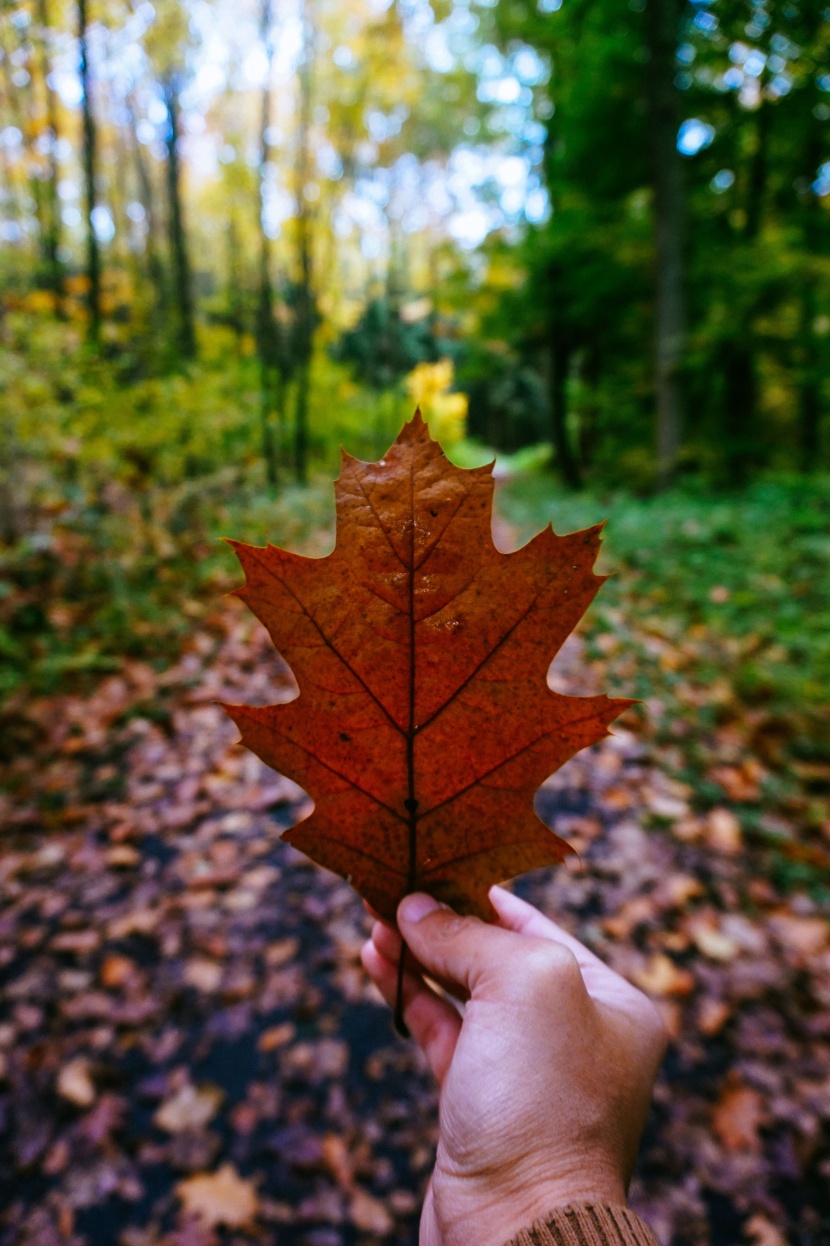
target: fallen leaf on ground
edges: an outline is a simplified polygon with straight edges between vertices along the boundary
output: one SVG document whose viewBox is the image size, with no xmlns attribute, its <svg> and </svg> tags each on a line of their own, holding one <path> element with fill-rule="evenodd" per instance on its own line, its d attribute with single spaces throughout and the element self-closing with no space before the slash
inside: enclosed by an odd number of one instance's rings
<svg viewBox="0 0 830 1246">
<path fill-rule="evenodd" d="M 55 936 L 52 940 L 51 945 L 53 950 L 58 952 L 73 953 L 83 956 L 96 950 L 100 944 L 101 938 L 99 932 L 93 929 L 86 929 L 75 931 L 66 931 Z"/>
<path fill-rule="evenodd" d="M 138 866 L 141 862 L 141 855 L 136 849 L 126 844 L 117 845 L 108 850 L 107 855 L 107 864 L 116 868 L 132 868 Z"/>
<path fill-rule="evenodd" d="M 738 1084 L 729 1085 L 712 1112 L 712 1129 L 727 1151 L 757 1154 L 762 1150 L 759 1131 L 764 1119 L 764 1100 L 760 1093 L 752 1088 Z"/>
<path fill-rule="evenodd" d="M 57 1080 L 57 1091 L 60 1096 L 79 1107 L 88 1107 L 95 1101 L 96 1091 L 91 1075 L 89 1061 L 84 1057 L 80 1056 L 71 1060 L 60 1069 Z"/>
<path fill-rule="evenodd" d="M 326 1166 L 339 1187 L 347 1192 L 353 1188 L 353 1169 L 350 1155 L 345 1142 L 339 1134 L 329 1133 L 322 1140 L 322 1154 Z"/>
<path fill-rule="evenodd" d="M 726 808 L 719 807 L 710 811 L 707 820 L 707 841 L 712 848 L 727 855 L 737 855 L 743 849 L 743 842 L 740 824 L 735 814 Z"/>
<path fill-rule="evenodd" d="M 763 768 L 758 760 L 750 757 L 738 766 L 716 766 L 709 773 L 709 778 L 721 786 L 729 800 L 738 803 L 759 800 L 760 792 L 759 785 L 764 776 Z"/>
<path fill-rule="evenodd" d="M 261 1034 L 257 1044 L 259 1051 L 268 1053 L 277 1049 L 291 1042 L 296 1034 L 296 1028 L 291 1022 L 284 1022 L 266 1030 Z"/>
<path fill-rule="evenodd" d="M 272 942 L 265 950 L 265 960 L 270 967 L 277 968 L 289 962 L 296 956 L 300 945 L 298 939 L 291 937 Z"/>
<path fill-rule="evenodd" d="M 243 1228 L 250 1225 L 256 1216 L 258 1208 L 258 1199 L 255 1181 L 243 1179 L 232 1164 L 225 1163 L 215 1173 L 197 1175 L 179 1182 L 175 1188 L 186 1214 L 196 1216 L 209 1227 L 224 1225 L 231 1228 Z"/>
<path fill-rule="evenodd" d="M 712 915 L 694 915 L 687 925 L 687 930 L 699 951 L 709 959 L 725 963 L 733 960 L 740 950 L 739 945 L 720 929 L 716 918 Z"/>
<path fill-rule="evenodd" d="M 798 955 L 807 957 L 819 953 L 830 941 L 830 921 L 821 917 L 802 917 L 783 912 L 769 918 L 769 925 L 777 941 L 787 950 Z"/>
<path fill-rule="evenodd" d="M 305 1075 L 315 1080 L 327 1078 L 342 1078 L 348 1065 L 349 1057 L 349 1049 L 346 1043 L 339 1039 L 321 1038 L 316 1041 L 299 1043 L 289 1049 L 282 1059 L 282 1069 L 295 1075 Z"/>
<path fill-rule="evenodd" d="M 349 1220 L 360 1231 L 384 1236 L 392 1232 L 394 1228 L 394 1221 L 384 1203 L 363 1190 L 358 1188 L 354 1191 L 349 1202 L 348 1213 Z"/>
<path fill-rule="evenodd" d="M 658 996 L 685 996 L 691 993 L 694 988 L 694 977 L 689 971 L 677 966 L 671 958 L 661 953 L 657 953 L 650 957 L 644 966 L 633 972 L 632 976 L 637 985 L 648 994 Z"/>
<path fill-rule="evenodd" d="M 120 987 L 130 980 L 136 973 L 137 967 L 134 961 L 127 957 L 117 954 L 113 954 L 106 957 L 102 964 L 100 972 L 101 982 L 105 988 L 110 989 Z"/>
<path fill-rule="evenodd" d="M 650 897 L 640 896 L 624 904 L 616 915 L 605 920 L 603 924 L 605 930 L 614 937 L 618 939 L 628 939 L 634 930 L 640 925 L 653 923 L 655 916 L 655 906 L 653 901 Z"/>
<path fill-rule="evenodd" d="M 757 1213 L 749 1218 L 744 1227 L 744 1232 L 751 1246 L 788 1246 L 787 1239 L 778 1227 L 763 1214 Z"/>
<path fill-rule="evenodd" d="M 222 977 L 222 966 L 214 961 L 201 958 L 194 958 L 185 963 L 183 977 L 186 984 L 201 992 L 209 994 L 218 990 Z"/>
<path fill-rule="evenodd" d="M 159 1107 L 154 1116 L 155 1123 L 161 1128 L 173 1134 L 190 1129 L 197 1130 L 203 1128 L 215 1115 L 222 1101 L 223 1096 L 221 1091 L 213 1087 L 197 1088 L 190 1083 L 186 1083 Z"/>
<path fill-rule="evenodd" d="M 698 1011 L 697 1020 L 697 1029 L 706 1036 L 713 1036 L 721 1030 L 728 1020 L 731 1014 L 731 1010 L 729 1004 L 722 1000 L 710 997 L 703 1000 Z"/>
</svg>

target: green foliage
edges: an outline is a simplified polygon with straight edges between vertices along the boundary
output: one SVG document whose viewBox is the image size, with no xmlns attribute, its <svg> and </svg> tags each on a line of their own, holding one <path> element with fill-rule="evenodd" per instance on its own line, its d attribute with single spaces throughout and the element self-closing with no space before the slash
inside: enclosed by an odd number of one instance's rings
<svg viewBox="0 0 830 1246">
<path fill-rule="evenodd" d="M 734 482 L 764 467 L 812 469 L 827 462 L 826 414 L 830 396 L 830 322 L 824 313 L 830 289 L 827 130 L 830 114 L 830 10 L 818 2 L 797 6 L 777 0 L 761 6 L 740 1 L 673 10 L 661 0 L 621 7 L 606 0 L 568 0 L 552 12 L 542 12 L 532 0 L 517 0 L 483 15 L 488 32 L 509 55 L 528 44 L 550 68 L 549 79 L 534 86 L 537 114 L 546 120 L 544 176 L 553 212 L 512 254 L 524 278 L 482 315 L 483 334 L 503 342 L 518 362 L 549 376 L 551 349 L 559 350 L 570 437 L 583 466 L 598 481 L 621 485 L 633 474 L 638 485 L 653 482 L 655 378 L 651 353 L 655 330 L 654 258 L 656 229 L 682 230 L 686 270 L 678 279 L 688 332 L 682 371 L 687 423 L 680 466 Z M 654 120 L 647 19 L 654 8 L 676 20 L 675 108 L 678 123 L 694 127 L 681 170 L 685 221 L 656 221 L 654 164 L 649 160 Z M 499 360 L 480 352 L 469 378 L 483 392 L 501 385 Z M 491 418 L 487 440 L 511 449 L 515 426 L 508 408 Z"/>
<path fill-rule="evenodd" d="M 199 602 L 225 585 L 229 564 L 214 542 L 226 532 L 244 531 L 247 538 L 324 546 L 331 519 L 330 478 L 337 473 L 339 444 L 363 459 L 378 457 L 409 413 L 406 398 L 362 390 L 325 354 L 318 355 L 312 375 L 311 424 L 315 482 L 307 492 L 283 482 L 276 491 L 264 489 L 258 441 L 256 361 L 238 352 L 232 331 L 218 326 L 201 332 L 201 364 L 187 372 L 125 381 L 137 364 L 126 350 L 113 349 L 108 360 L 77 351 L 74 328 L 18 314 L 8 319 L 2 369 L 5 522 L 18 530 L 3 556 L 0 619 L 5 691 L 22 681 L 44 689 L 68 671 L 98 669 L 128 653 L 156 657 L 173 651 L 187 625 L 180 602 Z M 523 475 L 503 486 L 500 506 L 523 537 L 553 517 L 558 531 L 613 516 L 607 544 L 609 567 L 619 573 L 603 592 L 595 624 L 625 601 L 629 614 L 652 616 L 679 634 L 699 628 L 724 640 L 723 662 L 750 703 L 821 706 L 830 680 L 830 599 L 826 574 L 830 525 L 827 480 L 763 479 L 741 494 L 711 494 L 689 487 L 661 497 L 635 499 L 629 494 L 559 496 L 546 475 Z M 499 458 L 499 473 L 524 473 L 541 462 L 539 450 Z M 489 460 L 492 452 L 463 442 L 452 455 L 465 465 Z M 629 643 L 648 652 L 647 638 L 633 632 Z M 668 678 L 646 662 L 644 680 Z"/>
<path fill-rule="evenodd" d="M 310 400 L 311 447 L 316 476 L 308 491 L 289 483 L 288 466 L 276 491 L 265 488 L 259 443 L 259 372 L 253 353 L 240 352 L 233 332 L 220 325 L 201 329 L 199 364 L 175 373 L 147 375 L 147 364 L 124 339 L 112 338 L 101 355 L 80 350 L 76 328 L 32 314 L 15 313 L 7 318 L 0 376 L 3 416 L 0 456 L 0 540 L 0 677 L 0 697 L 21 686 L 41 693 L 114 669 L 129 656 L 164 663 L 176 654 L 193 613 L 231 585 L 232 570 L 217 541 L 225 533 L 243 531 L 251 538 L 305 544 L 327 540 L 332 513 L 330 479 L 337 474 L 340 446 L 367 460 L 383 452 L 409 414 L 407 398 L 397 394 L 379 396 L 352 383 L 344 369 L 321 352 L 313 367 Z M 283 427 L 282 462 L 287 463 L 288 437 Z"/>
<path fill-rule="evenodd" d="M 830 557 L 830 481 L 826 476 L 810 482 L 780 477 L 760 481 L 740 493 L 716 495 L 684 488 L 659 497 L 636 499 L 622 492 L 605 498 L 556 496 L 547 477 L 537 476 L 506 484 L 501 495 L 501 509 L 523 538 L 551 519 L 557 531 L 566 531 L 611 517 L 603 549 L 603 569 L 615 573 L 598 600 L 594 613 L 598 633 L 610 627 L 621 605 L 642 624 L 645 635 L 630 634 L 626 642 L 648 650 L 648 629 L 656 625 L 678 639 L 699 629 L 723 642 L 722 663 L 749 702 L 820 708 L 826 704 L 826 689 L 830 680 L 830 581 L 825 573 Z M 650 696 L 650 662 L 634 695 Z M 657 677 L 661 684 L 672 683 L 665 673 Z"/>
<path fill-rule="evenodd" d="M 385 390 L 394 386 L 420 362 L 435 362 L 448 351 L 441 348 L 432 320 L 425 317 L 407 320 L 398 304 L 387 297 L 376 297 L 368 302 L 355 326 L 343 332 L 331 348 L 332 358 L 348 365 L 357 380 L 375 390 Z"/>
</svg>

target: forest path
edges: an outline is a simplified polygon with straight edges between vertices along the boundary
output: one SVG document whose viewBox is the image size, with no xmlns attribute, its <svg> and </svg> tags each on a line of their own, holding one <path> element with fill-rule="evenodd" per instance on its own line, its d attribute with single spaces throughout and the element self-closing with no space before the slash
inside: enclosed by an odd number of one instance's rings
<svg viewBox="0 0 830 1246">
<path fill-rule="evenodd" d="M 201 1246 L 277 1239 L 281 1246 L 348 1246 L 368 1242 L 412 1243 L 435 1136 L 437 1098 L 418 1052 L 392 1035 L 389 1016 L 359 967 L 358 954 L 370 922 L 352 889 L 278 841 L 307 804 L 301 792 L 234 744 L 237 733 L 215 701 L 267 702 L 290 694 L 291 681 L 258 625 L 232 600 L 196 630 L 179 663 L 163 675 L 130 661 L 87 697 L 44 698 L 6 715 L 8 803 L 3 807 L 0 1052 L 4 1153 L 0 1159 L 0 1243 Z M 758 877 L 728 807 L 713 811 L 701 835 L 681 785 L 668 779 L 632 730 L 621 729 L 568 764 L 539 792 L 538 811 L 579 850 L 580 861 L 521 880 L 516 889 L 564 923 L 657 1000 L 673 1036 L 632 1195 L 665 1243 L 830 1243 L 827 1126 L 830 1104 L 830 925 L 803 896 L 793 905 Z M 579 637 L 570 639 L 553 669 L 555 686 L 572 693 L 593 692 Z M 220 1191 L 233 1228 L 185 1217 Z"/>
</svg>

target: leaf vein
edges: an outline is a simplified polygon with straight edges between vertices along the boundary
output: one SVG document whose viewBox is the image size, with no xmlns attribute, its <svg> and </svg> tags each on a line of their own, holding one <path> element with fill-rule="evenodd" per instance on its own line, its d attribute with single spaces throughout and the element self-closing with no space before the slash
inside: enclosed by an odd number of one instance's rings
<svg viewBox="0 0 830 1246">
<path fill-rule="evenodd" d="M 357 476 L 357 482 L 364 497 L 392 553 L 404 569 L 409 571 L 410 569 L 405 561 L 400 555 L 394 545 L 391 538 L 378 513 L 362 479 Z"/>
<path fill-rule="evenodd" d="M 464 787 L 421 814 L 418 818 L 426 818 L 440 809 L 458 799 L 474 787 L 481 783 L 504 766 L 508 764 L 527 751 L 558 729 L 571 728 L 601 717 L 600 712 L 596 711 L 579 719 L 574 719 L 545 731 L 508 756 L 503 758 L 489 770 L 479 775 Z"/>
<path fill-rule="evenodd" d="M 470 498 L 470 493 L 467 489 L 460 499 L 456 507 L 446 519 L 443 526 L 438 533 L 433 536 L 432 543 L 417 564 L 414 563 L 414 550 L 413 553 L 413 572 L 417 572 L 421 570 L 432 555 L 440 543 L 449 527 L 464 504 Z"/>
<path fill-rule="evenodd" d="M 445 711 L 449 706 L 477 676 L 499 649 L 510 637 L 516 629 L 530 614 L 538 602 L 543 590 L 540 590 L 529 604 L 527 608 L 515 621 L 511 626 L 497 641 L 463 682 L 457 686 L 446 700 L 421 724 L 416 727 L 416 733 L 420 733 Z"/>
<path fill-rule="evenodd" d="M 317 631 L 324 643 L 354 677 L 382 712 L 389 722 L 401 735 L 406 734 L 370 687 L 335 646 L 317 622 L 304 603 L 289 584 L 283 579 L 259 556 L 259 552 L 256 547 L 252 547 L 258 560 L 265 567 L 266 571 L 278 581 L 298 604 L 303 613 Z"/>
<path fill-rule="evenodd" d="M 372 793 L 362 787 L 347 775 L 342 773 L 329 763 L 325 761 L 316 753 L 285 732 L 278 730 L 269 723 L 266 728 L 271 734 L 287 741 L 331 773 L 345 782 L 357 791 L 391 814 L 400 821 L 407 822 L 406 818 L 391 806 Z"/>
</svg>

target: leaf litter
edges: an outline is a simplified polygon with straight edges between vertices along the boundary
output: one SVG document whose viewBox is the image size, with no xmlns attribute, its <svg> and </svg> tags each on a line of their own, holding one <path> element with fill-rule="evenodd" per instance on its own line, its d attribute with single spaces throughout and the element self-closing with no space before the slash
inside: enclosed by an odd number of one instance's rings
<svg viewBox="0 0 830 1246">
<path fill-rule="evenodd" d="M 369 923 L 352 889 L 279 840 L 309 807 L 302 791 L 238 747 L 217 700 L 263 705 L 295 696 L 294 683 L 259 627 L 226 602 L 206 613 L 175 665 L 163 673 L 134 659 L 97 681 L 91 693 L 44 697 L 12 705 L 22 744 L 4 763 L 0 1052 L 0 1239 L 1 1243 L 142 1246 L 211 1246 L 278 1239 L 282 1246 L 351 1246 L 371 1242 L 412 1243 L 435 1140 L 436 1096 L 418 1052 L 391 1035 L 388 1016 L 359 967 L 358 952 Z M 759 724 L 699 727 L 691 743 L 662 736 L 664 706 L 646 704 L 627 714 L 613 734 L 569 762 L 538 792 L 536 810 L 578 853 L 578 861 L 522 879 L 516 889 L 567 925 L 620 971 L 653 993 L 673 1036 L 631 1194 L 667 1246 L 804 1243 L 823 1246 L 830 1220 L 830 924 L 811 887 L 783 885 L 746 814 L 767 799 L 747 744 Z M 586 646 L 583 632 L 567 640 L 554 668 L 554 687 L 569 695 L 595 695 L 601 685 L 625 692 L 626 644 L 617 655 Z M 693 745 L 711 761 L 707 800 L 678 775 L 677 750 Z M 704 696 L 685 674 L 689 701 Z"/>
</svg>

